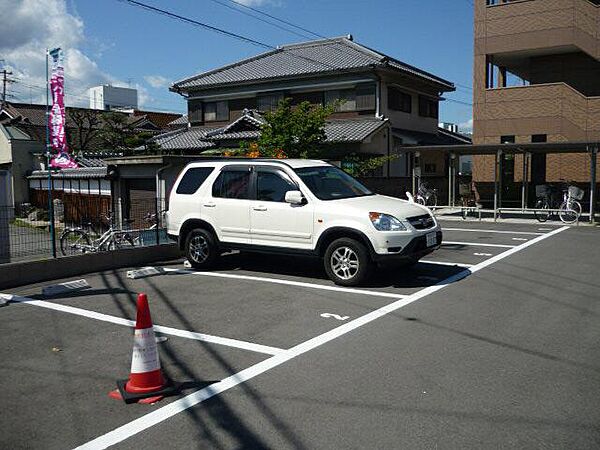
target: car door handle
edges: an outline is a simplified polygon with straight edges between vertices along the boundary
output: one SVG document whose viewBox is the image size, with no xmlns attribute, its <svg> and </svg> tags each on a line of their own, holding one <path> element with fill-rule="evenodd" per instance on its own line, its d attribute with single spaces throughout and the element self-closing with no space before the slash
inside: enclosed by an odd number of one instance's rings
<svg viewBox="0 0 600 450">
<path fill-rule="evenodd" d="M 259 211 L 266 211 L 267 209 L 267 207 L 263 206 L 256 206 L 252 208 L 254 209 L 252 210 Z"/>
<path fill-rule="evenodd" d="M 209 202 L 211 203 L 207 203 L 203 204 L 203 206 L 208 207 L 215 207 L 216 205 L 215 203 Z"/>
</svg>

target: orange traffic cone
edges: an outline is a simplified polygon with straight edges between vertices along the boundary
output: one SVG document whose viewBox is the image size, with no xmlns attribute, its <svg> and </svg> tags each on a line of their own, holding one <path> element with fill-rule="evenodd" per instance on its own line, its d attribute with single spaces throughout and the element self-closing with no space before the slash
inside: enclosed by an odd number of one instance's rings
<svg viewBox="0 0 600 450">
<path fill-rule="evenodd" d="M 116 381 L 118 389 L 110 392 L 109 396 L 116 399 L 121 399 L 128 403 L 153 403 L 160 400 L 165 396 L 173 393 L 175 389 L 165 380 L 161 368 L 155 336 L 146 294 L 138 294 L 136 324 L 135 328 L 131 370 L 129 380 Z"/>
</svg>

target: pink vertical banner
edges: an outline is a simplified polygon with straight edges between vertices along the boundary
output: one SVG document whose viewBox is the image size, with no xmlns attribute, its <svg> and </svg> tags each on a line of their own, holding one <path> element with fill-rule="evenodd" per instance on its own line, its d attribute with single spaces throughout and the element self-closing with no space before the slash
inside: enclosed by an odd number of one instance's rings
<svg viewBox="0 0 600 450">
<path fill-rule="evenodd" d="M 77 168 L 78 166 L 74 159 L 70 156 L 67 144 L 65 131 L 66 125 L 66 118 L 64 102 L 64 72 L 63 63 L 64 55 L 62 49 L 57 48 L 50 51 L 49 54 L 52 59 L 52 72 L 50 83 L 50 90 L 52 97 L 52 105 L 49 116 L 50 144 L 53 155 L 50 162 L 50 167 L 55 168 Z"/>
</svg>

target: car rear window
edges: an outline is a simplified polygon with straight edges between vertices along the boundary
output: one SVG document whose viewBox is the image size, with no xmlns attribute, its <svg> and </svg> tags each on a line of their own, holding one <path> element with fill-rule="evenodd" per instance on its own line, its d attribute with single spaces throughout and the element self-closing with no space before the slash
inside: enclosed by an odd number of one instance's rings
<svg viewBox="0 0 600 450">
<path fill-rule="evenodd" d="M 187 170 L 187 171 L 183 176 L 176 190 L 176 194 L 185 194 L 189 195 L 195 193 L 213 171 L 215 167 L 195 167 Z"/>
</svg>

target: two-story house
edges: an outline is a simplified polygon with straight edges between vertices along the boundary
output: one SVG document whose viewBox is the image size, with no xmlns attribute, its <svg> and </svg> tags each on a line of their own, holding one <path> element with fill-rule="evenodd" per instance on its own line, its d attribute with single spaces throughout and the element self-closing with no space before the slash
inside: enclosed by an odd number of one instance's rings
<svg viewBox="0 0 600 450">
<path fill-rule="evenodd" d="M 399 177 L 411 175 L 413 159 L 407 145 L 462 144 L 471 142 L 460 135 L 438 128 L 439 103 L 444 93 L 454 91 L 453 83 L 355 42 L 350 36 L 283 46 L 271 51 L 178 81 L 170 89 L 187 98 L 189 127 L 158 136 L 154 140 L 164 149 L 183 154 L 198 153 L 215 154 L 224 149 L 239 147 L 239 140 L 258 138 L 263 120 L 262 113 L 275 109 L 282 98 L 291 98 L 293 104 L 307 101 L 316 105 L 325 105 L 338 100 L 338 108 L 329 118 L 325 127 L 327 156 L 342 163 L 345 155 L 352 153 L 370 155 L 398 155 L 380 170 L 379 175 Z M 424 157 L 421 166 L 433 175 L 445 175 L 445 156 L 432 154 Z"/>
</svg>

